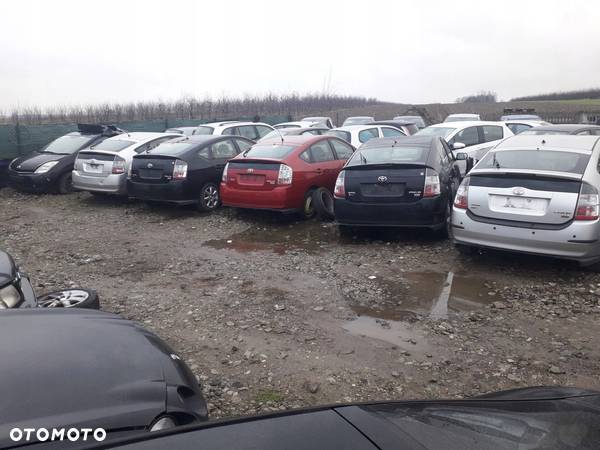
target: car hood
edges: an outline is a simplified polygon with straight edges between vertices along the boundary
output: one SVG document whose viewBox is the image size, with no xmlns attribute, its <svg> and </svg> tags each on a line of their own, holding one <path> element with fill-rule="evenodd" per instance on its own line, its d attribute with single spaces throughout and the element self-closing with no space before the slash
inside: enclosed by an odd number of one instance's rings
<svg viewBox="0 0 600 450">
<path fill-rule="evenodd" d="M 9 254 L 0 250 L 0 286 L 3 286 L 11 282 L 16 278 L 17 274 L 17 269 L 13 259 Z"/>
<path fill-rule="evenodd" d="M 0 376 L 2 399 L 0 406 L 0 447 L 8 438 L 10 429 L 14 427 L 101 427 L 110 430 L 148 426 L 155 417 L 166 410 L 169 385 L 187 384 L 177 372 L 177 364 L 183 364 L 173 352 L 156 336 L 131 322 L 115 315 L 92 310 L 78 309 L 37 309 L 7 310 L 0 314 L 0 358 L 2 365 Z"/>
<path fill-rule="evenodd" d="M 35 171 L 38 167 L 47 162 L 52 161 L 59 161 L 69 157 L 73 155 L 64 155 L 49 153 L 37 153 L 37 152 L 30 155 L 22 157 L 15 159 L 11 165 L 12 168 L 18 171 L 27 172 L 31 172 Z"/>
</svg>

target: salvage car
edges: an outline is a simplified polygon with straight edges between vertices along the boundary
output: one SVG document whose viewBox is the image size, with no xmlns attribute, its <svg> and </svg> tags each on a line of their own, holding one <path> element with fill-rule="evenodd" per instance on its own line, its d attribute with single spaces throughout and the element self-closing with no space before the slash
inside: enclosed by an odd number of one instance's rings
<svg viewBox="0 0 600 450">
<path fill-rule="evenodd" d="M 502 120 L 507 126 L 515 135 L 535 127 L 548 126 L 553 125 L 542 120 L 513 119 Z"/>
<path fill-rule="evenodd" d="M 475 248 L 490 248 L 542 255 L 573 260 L 583 265 L 594 265 L 595 270 L 599 268 L 600 254 L 600 174 L 597 169 L 600 153 L 600 136 L 528 135 L 521 133 L 500 143 L 475 166 L 461 184 L 455 198 L 452 221 L 455 244 L 459 250 L 469 251 Z"/>
<path fill-rule="evenodd" d="M 451 449 L 596 449 L 600 440 L 600 391 L 557 386 L 547 387 L 542 386 L 494 392 L 466 399 L 442 400 L 414 400 L 339 404 L 273 413 L 214 422 L 111 442 L 112 448 L 126 448 L 132 450 L 161 450 L 167 448 L 186 450 L 209 448 L 215 450 L 246 449 L 286 449 L 290 450 L 333 449 L 359 450 L 368 449 L 413 449 L 428 450 Z"/>
<path fill-rule="evenodd" d="M 393 127 L 403 131 L 405 135 L 409 136 L 418 133 L 419 129 L 415 123 L 413 122 L 402 120 L 382 120 L 378 121 L 375 121 L 370 124 L 375 125 L 384 125 Z"/>
<path fill-rule="evenodd" d="M 287 128 L 277 129 L 269 133 L 259 140 L 258 142 L 269 140 L 275 138 L 280 138 L 281 136 L 292 135 L 319 135 L 326 134 L 329 130 L 328 128 L 316 127 L 302 127 L 298 128 Z"/>
<path fill-rule="evenodd" d="M 34 446 L 45 436 L 33 432 L 29 441 L 10 439 L 12 429 L 42 428 L 63 430 L 104 429 L 106 434 L 102 444 L 106 445 L 112 439 L 173 428 L 177 426 L 198 423 L 208 420 L 207 406 L 195 376 L 177 353 L 158 337 L 135 323 L 113 314 L 72 308 L 60 310 L 42 309 L 24 309 L 3 311 L 0 315 L 0 341 L 6 344 L 0 346 L 2 398 L 0 405 L 0 447 Z M 63 436 L 63 442 L 54 442 L 52 448 L 69 448 L 75 443 Z M 95 442 L 91 432 L 86 442 L 80 439 L 77 445 L 88 447 Z M 19 345 L 7 345 L 10 341 Z"/>
<path fill-rule="evenodd" d="M 424 128 L 427 126 L 423 117 L 416 115 L 402 115 L 400 116 L 396 116 L 392 119 L 394 120 L 405 121 L 412 123 L 413 123 L 420 129 Z"/>
<path fill-rule="evenodd" d="M 444 120 L 444 122 L 470 121 L 477 121 L 481 120 L 479 114 L 465 113 L 461 113 L 459 114 L 451 114 L 447 116 Z"/>
<path fill-rule="evenodd" d="M 273 127 L 276 129 L 288 129 L 293 128 L 320 127 L 324 127 L 322 123 L 310 121 L 292 121 L 290 122 L 284 122 L 276 124 Z"/>
<path fill-rule="evenodd" d="M 189 127 L 184 127 L 170 128 L 165 130 L 164 132 L 167 133 L 172 133 L 179 134 L 187 136 L 193 135 L 195 131 L 197 128 L 197 126 L 187 126 Z"/>
<path fill-rule="evenodd" d="M 531 135 L 600 135 L 600 125 L 569 124 L 563 124 L 559 125 L 550 125 L 537 127 L 533 129 L 525 130 L 520 134 Z"/>
<path fill-rule="evenodd" d="M 335 127 L 335 125 L 331 117 L 315 116 L 317 117 L 305 117 L 301 119 L 301 121 L 306 122 L 312 122 L 317 124 L 320 126 L 324 126 L 331 129 Z"/>
<path fill-rule="evenodd" d="M 348 158 L 352 155 L 354 148 L 339 138 L 327 135 L 319 136 L 301 135 L 299 136 L 283 136 L 283 139 L 274 139 L 257 144 L 230 161 L 224 168 L 221 185 L 221 197 L 223 205 L 238 208 L 273 210 L 286 213 L 299 213 L 305 218 L 310 218 L 319 213 L 322 217 L 331 218 L 333 214 L 333 202 L 332 193 L 338 173 Z"/>
<path fill-rule="evenodd" d="M 274 130 L 274 128 L 266 123 L 254 122 L 228 121 L 223 122 L 219 122 L 203 124 L 197 127 L 193 134 L 196 135 L 234 135 L 241 136 L 256 141 L 264 136 Z"/>
<path fill-rule="evenodd" d="M 81 151 L 76 158 L 72 175 L 73 187 L 78 190 L 87 191 L 95 195 L 111 194 L 123 196 L 127 194 L 127 174 L 134 156 L 151 150 L 164 142 L 182 135 L 174 133 L 140 132 L 131 132 L 110 138 Z"/>
<path fill-rule="evenodd" d="M 354 116 L 346 118 L 341 126 L 358 125 L 367 124 L 372 122 L 375 121 L 375 118 L 371 116 Z"/>
<path fill-rule="evenodd" d="M 461 180 L 460 173 L 451 150 L 443 138 L 428 136 L 415 136 L 401 139 L 385 138 L 371 140 L 359 148 L 348 161 L 338 176 L 334 190 L 334 204 L 335 218 L 341 231 L 346 232 L 351 226 L 367 226 L 419 227 L 441 232 L 445 236 L 450 229 L 452 202 Z M 461 158 L 466 158 L 466 154 L 459 154 Z"/>
<path fill-rule="evenodd" d="M 97 144 L 108 138 L 124 133 L 125 132 L 111 125 L 77 124 L 78 131 L 69 133 L 52 141 L 40 150 L 26 156 L 19 157 L 13 160 L 9 167 L 9 185 L 15 189 L 31 192 L 44 193 L 55 192 L 65 194 L 73 191 L 72 176 L 75 160 L 79 151 L 92 145 Z"/>
<path fill-rule="evenodd" d="M 374 138 L 385 137 L 402 137 L 407 135 L 403 131 L 395 127 L 386 125 L 354 125 L 331 129 L 328 134 L 342 139 L 357 148 L 366 142 Z"/>
<path fill-rule="evenodd" d="M 0 310 L 16 308 L 31 308 L 35 307 L 48 308 L 77 308 L 98 309 L 100 305 L 98 296 L 96 292 L 92 290 L 80 288 L 62 290 L 48 293 L 40 296 L 36 296 L 31 282 L 28 275 L 20 270 L 12 257 L 7 253 L 0 249 Z"/>
<path fill-rule="evenodd" d="M 208 135 L 193 135 L 170 140 L 142 154 L 134 156 L 128 180 L 127 189 L 129 197 L 150 201 L 168 202 L 182 205 L 195 204 L 202 211 L 212 211 L 220 206 L 219 186 L 226 163 L 241 152 L 248 151 L 255 141 L 238 136 Z"/>
</svg>

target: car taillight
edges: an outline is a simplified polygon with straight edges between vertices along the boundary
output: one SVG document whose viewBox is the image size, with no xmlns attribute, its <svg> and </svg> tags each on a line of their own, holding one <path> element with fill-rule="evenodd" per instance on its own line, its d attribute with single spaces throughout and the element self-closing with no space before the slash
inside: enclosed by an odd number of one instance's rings
<svg viewBox="0 0 600 450">
<path fill-rule="evenodd" d="M 335 185 L 334 190 L 334 197 L 337 198 L 345 198 L 345 171 L 341 171 L 338 175 Z"/>
<path fill-rule="evenodd" d="M 181 160 L 176 160 L 174 165 L 173 172 L 173 180 L 182 180 L 187 178 L 187 170 L 188 166 L 187 163 Z"/>
<path fill-rule="evenodd" d="M 292 168 L 284 164 L 281 164 L 279 170 L 277 184 L 283 185 L 287 185 L 292 184 L 293 172 Z"/>
<path fill-rule="evenodd" d="M 125 173 L 125 167 L 126 163 L 125 159 L 122 158 L 118 156 L 116 156 L 113 162 L 112 167 L 112 174 L 121 174 Z"/>
<path fill-rule="evenodd" d="M 468 207 L 468 193 L 469 183 L 470 177 L 464 178 L 457 191 L 456 196 L 454 202 L 454 208 L 467 209 Z"/>
<path fill-rule="evenodd" d="M 440 181 L 438 173 L 435 170 L 427 168 L 425 174 L 425 181 L 423 193 L 423 197 L 434 197 L 440 195 L 441 191 Z"/>
<path fill-rule="evenodd" d="M 586 183 L 582 183 L 582 184 L 576 208 L 575 216 L 575 220 L 595 220 L 599 218 L 599 212 L 600 198 L 598 190 L 594 187 Z"/>
<path fill-rule="evenodd" d="M 227 163 L 224 168 L 222 175 L 222 179 L 221 181 L 225 183 L 227 182 L 228 169 L 229 163 Z"/>
</svg>

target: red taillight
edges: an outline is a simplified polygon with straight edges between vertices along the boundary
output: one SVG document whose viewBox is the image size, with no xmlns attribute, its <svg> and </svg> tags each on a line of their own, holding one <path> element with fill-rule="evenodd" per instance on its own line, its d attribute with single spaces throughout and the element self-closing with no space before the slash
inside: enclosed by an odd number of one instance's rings
<svg viewBox="0 0 600 450">
<path fill-rule="evenodd" d="M 181 160 L 176 160 L 174 165 L 173 172 L 173 180 L 182 180 L 187 178 L 187 167 L 188 167 L 187 163 Z"/>
<path fill-rule="evenodd" d="M 575 220 L 594 220 L 599 219 L 600 197 L 597 189 L 587 183 L 583 183 L 580 192 L 575 213 Z"/>
<path fill-rule="evenodd" d="M 279 170 L 277 184 L 280 185 L 288 185 L 292 184 L 293 176 L 293 172 L 292 168 L 284 164 L 281 164 Z"/>
<path fill-rule="evenodd" d="M 126 163 L 125 159 L 122 158 L 118 156 L 116 156 L 113 162 L 112 167 L 112 174 L 121 174 L 125 173 L 125 167 Z"/>
<path fill-rule="evenodd" d="M 222 182 L 225 183 L 227 182 L 228 169 L 229 163 L 227 163 L 224 168 L 222 176 Z"/>
<path fill-rule="evenodd" d="M 464 178 L 457 191 L 456 196 L 454 202 L 454 208 L 467 209 L 468 207 L 468 193 L 469 183 L 470 177 Z"/>
<path fill-rule="evenodd" d="M 338 175 L 335 185 L 334 190 L 334 197 L 337 198 L 345 198 L 346 195 L 345 190 L 345 171 L 341 171 Z"/>
<path fill-rule="evenodd" d="M 441 191 L 440 181 L 438 173 L 435 170 L 427 168 L 425 174 L 425 181 L 423 193 L 423 197 L 434 197 L 440 195 Z"/>
</svg>

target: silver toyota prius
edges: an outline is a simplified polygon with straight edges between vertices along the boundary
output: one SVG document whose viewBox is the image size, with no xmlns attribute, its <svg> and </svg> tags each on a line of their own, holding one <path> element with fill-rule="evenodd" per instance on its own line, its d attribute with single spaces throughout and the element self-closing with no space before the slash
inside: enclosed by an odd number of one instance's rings
<svg viewBox="0 0 600 450">
<path fill-rule="evenodd" d="M 540 135 L 518 135 L 504 140 L 482 158 L 463 180 L 457 192 L 453 205 L 452 226 L 454 241 L 459 250 L 468 250 L 474 247 L 499 249 L 550 256 L 578 261 L 582 265 L 597 264 L 600 260 L 600 222 L 599 217 L 600 193 L 599 136 Z"/>
</svg>

